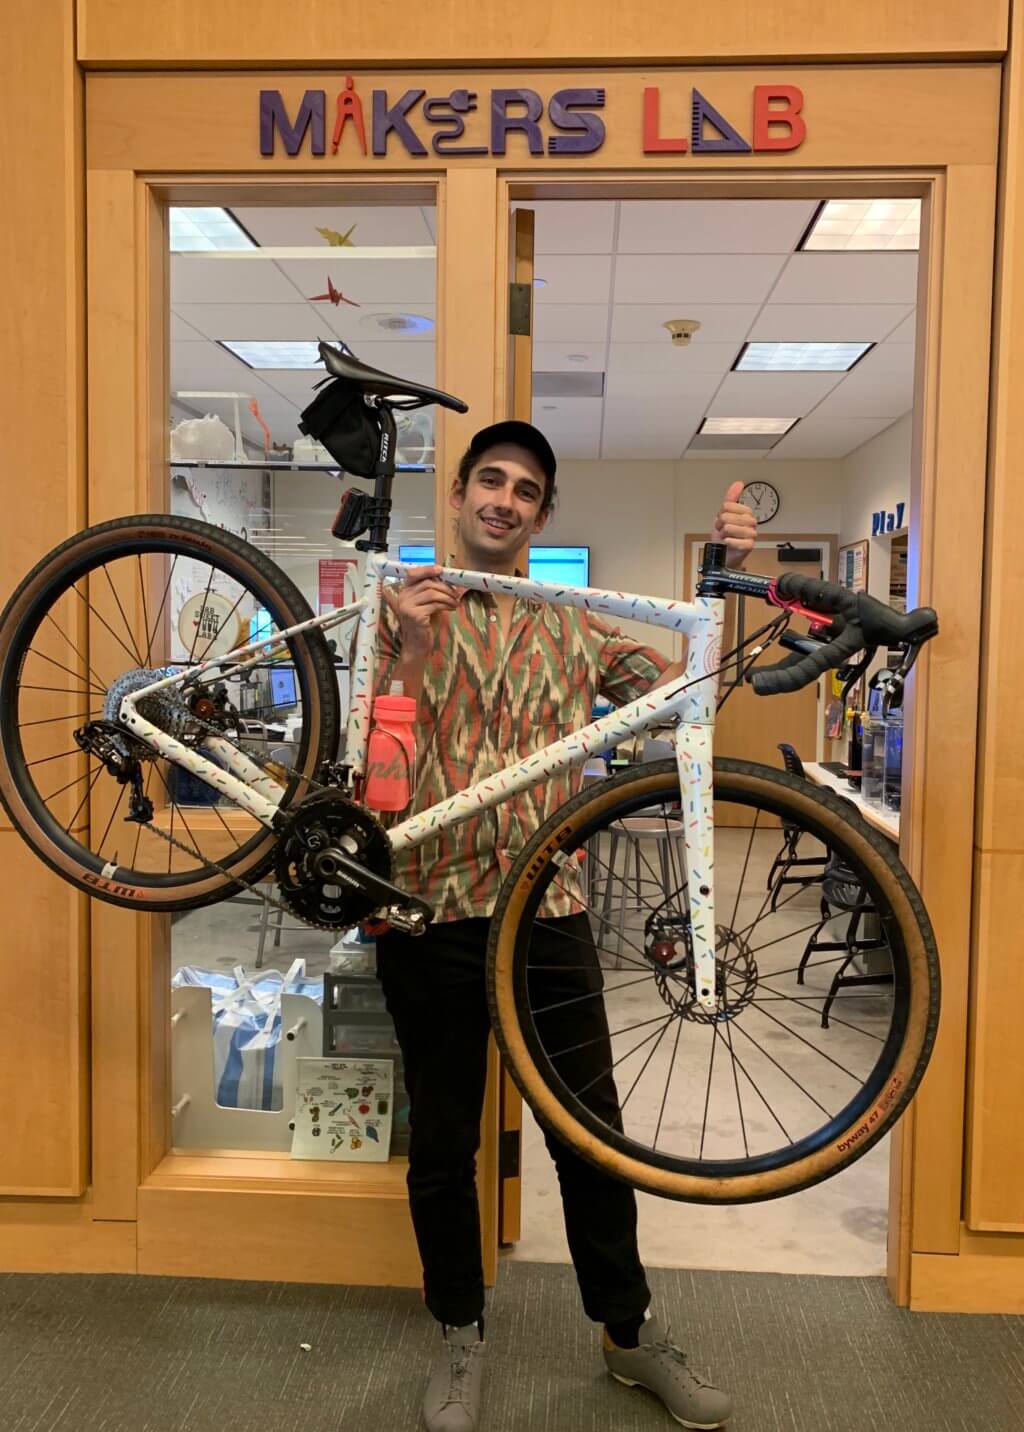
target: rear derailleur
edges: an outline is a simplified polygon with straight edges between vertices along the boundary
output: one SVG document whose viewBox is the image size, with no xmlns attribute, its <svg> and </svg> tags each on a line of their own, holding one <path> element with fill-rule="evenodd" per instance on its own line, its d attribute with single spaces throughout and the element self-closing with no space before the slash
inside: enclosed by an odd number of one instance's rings
<svg viewBox="0 0 1024 1432">
<path fill-rule="evenodd" d="M 129 813 L 125 818 L 129 823 L 148 824 L 153 818 L 155 808 L 143 789 L 142 761 L 154 759 L 154 751 L 115 723 L 100 719 L 88 723 L 74 732 L 74 738 L 79 747 L 88 754 L 97 758 L 120 785 L 130 785 Z"/>
</svg>

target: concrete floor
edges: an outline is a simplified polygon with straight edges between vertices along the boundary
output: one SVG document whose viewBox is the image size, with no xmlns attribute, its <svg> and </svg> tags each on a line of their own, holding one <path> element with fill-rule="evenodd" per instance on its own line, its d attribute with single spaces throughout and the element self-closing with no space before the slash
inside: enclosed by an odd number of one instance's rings
<svg viewBox="0 0 1024 1432">
<path fill-rule="evenodd" d="M 870 1276 L 885 1272 L 889 1148 L 886 1140 L 845 1172 L 810 1190 L 768 1203 L 723 1207 L 682 1204 L 639 1194 L 641 1249 L 646 1262 L 655 1267 Z M 845 1088 L 845 1076 L 812 1049 L 858 1072 L 872 1047 L 871 1031 L 884 1028 L 890 1010 L 884 991 L 871 989 L 860 1000 L 846 994 L 834 1013 L 846 1022 L 821 1031 L 818 1012 L 835 964 L 808 972 L 807 986 L 797 991 L 792 974 L 819 906 L 817 892 L 797 891 L 760 941 L 773 947 L 757 954 L 758 974 L 780 998 L 765 1016 L 743 1015 L 764 1051 L 744 1045 L 746 1066 L 792 1137 L 815 1112 L 800 1089 L 774 1071 L 771 1050 L 829 1107 Z M 613 1041 L 620 1095 L 630 1089 L 627 1130 L 650 1138 L 660 1117 L 659 1148 L 694 1151 L 708 1090 L 709 1027 L 687 1021 L 671 1064 L 668 1038 L 636 1077 L 652 1046 L 628 1053 L 646 1031 L 620 1036 Z M 234 901 L 177 917 L 172 930 L 172 962 L 225 971 L 239 963 L 254 966 L 261 910 Z M 522 1237 L 509 1256 L 529 1262 L 568 1263 L 554 1170 L 532 1115 L 524 1108 Z M 618 941 L 619 909 L 615 907 L 599 941 L 606 972 L 605 1002 L 612 1030 L 637 1024 L 664 1009 L 651 981 L 637 983 L 636 955 L 642 942 L 642 915 L 626 910 L 621 948 Z M 719 830 L 715 878 L 731 919 L 737 879 L 746 860 L 748 868 L 734 926 L 753 921 L 762 903 L 765 873 L 779 843 L 779 833 Z M 308 976 L 326 970 L 334 936 L 286 921 L 279 948 L 268 937 L 264 967 L 285 970 L 299 954 L 306 958 Z M 735 1088 L 727 1060 L 720 1058 L 711 1085 L 710 1105 L 723 1156 L 740 1152 Z M 753 1146 L 774 1147 L 778 1130 L 744 1083 L 744 1133 Z M 641 873 L 646 876 L 658 864 L 653 843 L 643 841 Z M 786 1033 L 769 1016 L 781 1009 L 786 1011 Z M 794 992 L 808 1003 L 797 1006 L 781 998 Z M 595 870 L 607 859 L 607 847 L 600 848 Z M 660 1115 L 667 1080 L 670 1094 Z"/>
</svg>

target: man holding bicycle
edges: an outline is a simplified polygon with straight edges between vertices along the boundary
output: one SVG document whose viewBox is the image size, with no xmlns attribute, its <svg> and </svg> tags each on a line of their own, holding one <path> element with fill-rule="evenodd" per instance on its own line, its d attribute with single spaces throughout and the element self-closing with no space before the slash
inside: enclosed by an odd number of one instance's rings
<svg viewBox="0 0 1024 1432">
<path fill-rule="evenodd" d="M 395 882 L 433 905 L 435 920 L 418 939 L 392 931 L 378 940 L 378 970 L 403 1053 L 411 1105 L 410 1206 L 423 1266 L 425 1302 L 444 1329 L 445 1348 L 427 1388 L 422 1411 L 429 1432 L 469 1432 L 478 1427 L 484 1354 L 484 1294 L 475 1170 L 490 1028 L 484 978 L 488 926 L 503 880 L 532 832 L 580 786 L 578 767 L 404 853 L 396 860 Z M 377 690 L 385 693 L 396 679 L 418 703 L 417 779 L 410 811 L 421 810 L 588 722 L 597 695 L 621 706 L 685 670 L 579 609 L 451 588 L 439 579 L 436 566 L 416 569 L 382 611 Z M 729 1397 L 691 1370 L 665 1327 L 647 1313 L 650 1295 L 637 1247 L 635 1193 L 545 1134 L 559 1177 L 568 1241 L 586 1314 L 604 1325 L 604 1355 L 609 1371 L 621 1381 L 654 1390 L 676 1421 L 691 1427 L 720 1427 L 732 1411 Z M 510 576 L 525 543 L 546 526 L 555 494 L 556 457 L 544 436 L 527 422 L 503 422 L 478 432 L 460 463 L 450 499 L 457 516 L 453 565 Z M 572 871 L 545 896 L 530 947 L 539 990 L 554 989 L 569 968 L 600 984 L 600 966 L 576 876 Z M 551 1000 L 547 1034 L 572 1053 L 572 1077 L 587 1089 L 587 1103 L 610 1124 L 619 1119 L 603 1002 L 595 998 L 567 1011 Z M 738 565 L 755 543 L 756 521 L 734 483 L 727 492 L 712 533 Z"/>
</svg>

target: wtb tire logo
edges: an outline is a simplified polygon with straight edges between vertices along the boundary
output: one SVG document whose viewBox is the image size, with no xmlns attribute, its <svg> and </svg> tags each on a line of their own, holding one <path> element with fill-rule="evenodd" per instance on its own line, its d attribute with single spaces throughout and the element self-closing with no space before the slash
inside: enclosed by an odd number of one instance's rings
<svg viewBox="0 0 1024 1432">
<path fill-rule="evenodd" d="M 492 88 L 482 109 L 476 92 L 462 87 L 446 95 L 428 97 L 425 88 L 410 88 L 394 99 L 385 88 L 370 90 L 368 111 L 351 75 L 345 77 L 345 87 L 334 97 L 330 154 L 361 152 L 364 157 L 387 157 L 392 143 L 400 145 L 411 158 L 427 156 L 427 140 L 434 153 L 441 156 L 506 156 L 510 136 L 515 136 L 515 150 L 536 157 L 545 155 L 576 156 L 596 153 L 604 145 L 606 93 L 603 88 L 564 88 L 546 99 L 530 88 Z M 802 92 L 793 85 L 754 85 L 749 139 L 695 88 L 691 91 L 689 135 L 662 134 L 660 117 L 661 87 L 646 87 L 637 101 L 644 154 L 714 154 L 788 151 L 798 148 L 806 137 Z M 273 157 L 278 137 L 289 157 L 299 155 L 306 143 L 312 157 L 324 157 L 328 150 L 328 94 L 322 89 L 306 89 L 295 115 L 290 114 L 279 90 L 261 90 L 259 107 L 260 155 Z M 466 118 L 479 112 L 468 139 Z"/>
</svg>

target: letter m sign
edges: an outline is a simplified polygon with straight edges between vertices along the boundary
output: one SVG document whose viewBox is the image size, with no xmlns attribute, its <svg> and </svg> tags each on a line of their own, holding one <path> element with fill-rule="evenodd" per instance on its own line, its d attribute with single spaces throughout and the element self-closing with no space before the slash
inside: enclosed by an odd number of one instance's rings
<svg viewBox="0 0 1024 1432">
<path fill-rule="evenodd" d="M 275 130 L 280 134 L 286 153 L 293 157 L 299 152 L 307 131 L 311 130 L 311 154 L 321 157 L 325 152 L 325 92 L 321 90 L 306 90 L 294 124 L 290 120 L 279 90 L 260 90 L 260 154 L 271 157 L 275 151 Z"/>
</svg>

